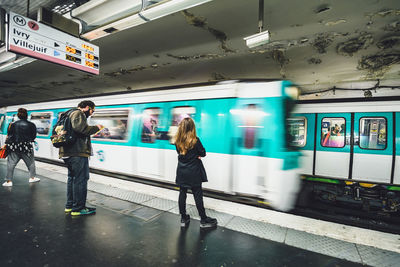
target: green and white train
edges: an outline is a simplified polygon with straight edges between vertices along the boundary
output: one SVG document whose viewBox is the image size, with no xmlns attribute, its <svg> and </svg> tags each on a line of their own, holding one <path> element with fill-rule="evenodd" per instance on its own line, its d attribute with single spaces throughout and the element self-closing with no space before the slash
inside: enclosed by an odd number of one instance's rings
<svg viewBox="0 0 400 267">
<path fill-rule="evenodd" d="M 300 91 L 288 81 L 269 81 L 255 80 L 225 82 L 214 84 L 182 86 L 171 88 L 162 88 L 134 93 L 112 94 L 87 98 L 96 103 L 96 111 L 88 121 L 90 125 L 101 124 L 107 128 L 92 137 L 94 156 L 90 162 L 91 168 L 132 176 L 166 184 L 174 184 L 176 174 L 177 156 L 173 140 L 179 121 L 190 115 L 196 123 L 198 134 L 208 154 L 203 160 L 208 176 L 209 183 L 202 184 L 205 189 L 231 195 L 252 196 L 266 200 L 272 207 L 281 210 L 290 210 L 295 202 L 300 182 L 299 173 L 299 152 L 288 147 L 287 118 Z M 52 146 L 50 140 L 51 130 L 60 115 L 67 110 L 77 105 L 82 99 L 71 99 L 67 100 L 21 105 L 28 110 L 29 119 L 36 124 L 38 136 L 35 142 L 35 157 L 58 160 L 58 150 Z M 3 144 L 7 133 L 7 126 L 16 119 L 16 110 L 22 106 L 9 106 L 0 116 L 0 131 Z"/>
<path fill-rule="evenodd" d="M 301 172 L 306 183 L 308 193 L 322 200 L 335 205 L 343 205 L 368 211 L 387 212 L 399 212 L 400 206 L 400 100 L 393 101 L 383 98 L 381 99 L 354 99 L 323 101 L 299 101 L 289 121 L 289 131 L 292 137 L 291 144 L 297 147 L 302 154 L 301 161 Z"/>
</svg>

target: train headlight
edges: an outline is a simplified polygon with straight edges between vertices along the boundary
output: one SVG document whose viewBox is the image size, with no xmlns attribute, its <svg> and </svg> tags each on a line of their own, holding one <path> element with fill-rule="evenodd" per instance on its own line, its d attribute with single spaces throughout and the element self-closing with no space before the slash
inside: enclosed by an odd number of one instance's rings
<svg viewBox="0 0 400 267">
<path fill-rule="evenodd" d="M 300 89 L 298 87 L 292 86 L 290 87 L 286 87 L 285 90 L 285 94 L 294 100 L 297 100 L 300 94 Z"/>
</svg>

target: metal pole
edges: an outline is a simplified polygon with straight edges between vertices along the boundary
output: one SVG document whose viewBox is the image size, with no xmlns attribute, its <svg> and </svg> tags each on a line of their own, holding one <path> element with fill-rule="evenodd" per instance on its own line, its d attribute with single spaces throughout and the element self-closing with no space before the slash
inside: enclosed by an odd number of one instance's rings
<svg viewBox="0 0 400 267">
<path fill-rule="evenodd" d="M 27 0 L 27 16 L 29 19 L 29 12 L 30 4 L 30 0 Z"/>
<path fill-rule="evenodd" d="M 258 24 L 259 32 L 262 32 L 263 28 L 264 18 L 264 0 L 259 0 L 259 20 Z"/>
</svg>

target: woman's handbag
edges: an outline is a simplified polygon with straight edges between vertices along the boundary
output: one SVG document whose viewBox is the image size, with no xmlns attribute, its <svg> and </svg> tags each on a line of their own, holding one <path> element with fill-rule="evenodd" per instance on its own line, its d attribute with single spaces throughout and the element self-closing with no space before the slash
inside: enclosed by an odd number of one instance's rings
<svg viewBox="0 0 400 267">
<path fill-rule="evenodd" d="M 0 159 L 5 159 L 7 156 L 8 155 L 6 147 L 2 147 L 4 148 L 0 148 Z"/>
</svg>

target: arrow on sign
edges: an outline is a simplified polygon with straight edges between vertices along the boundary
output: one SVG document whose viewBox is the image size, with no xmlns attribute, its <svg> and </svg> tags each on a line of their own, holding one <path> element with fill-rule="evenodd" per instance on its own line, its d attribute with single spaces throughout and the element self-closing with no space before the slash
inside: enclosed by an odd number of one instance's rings
<svg viewBox="0 0 400 267">
<path fill-rule="evenodd" d="M 54 43 L 54 47 L 59 47 L 59 46 L 55 41 Z"/>
<path fill-rule="evenodd" d="M 54 56 L 59 56 L 61 54 L 55 50 L 54 51 Z"/>
</svg>

